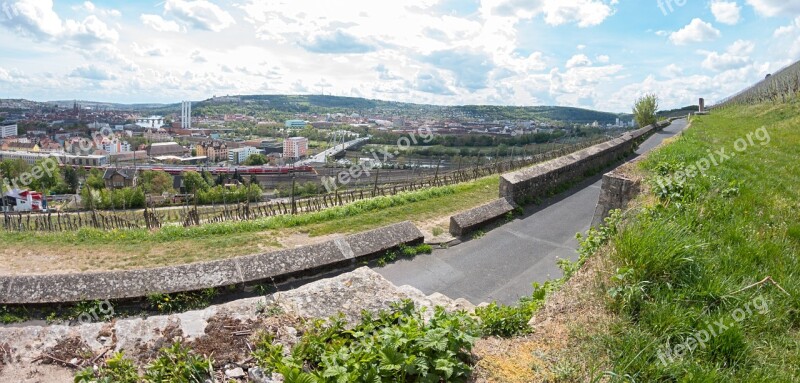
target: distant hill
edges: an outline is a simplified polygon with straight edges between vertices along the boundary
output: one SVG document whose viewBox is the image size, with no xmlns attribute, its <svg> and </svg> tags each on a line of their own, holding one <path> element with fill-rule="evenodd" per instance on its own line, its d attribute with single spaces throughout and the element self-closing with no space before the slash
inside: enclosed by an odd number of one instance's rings
<svg viewBox="0 0 800 383">
<path fill-rule="evenodd" d="M 243 114 L 273 118 L 278 120 L 291 118 L 298 113 L 324 114 L 329 113 L 357 113 L 364 116 L 392 116 L 412 118 L 434 118 L 441 119 L 466 117 L 488 121 L 519 120 L 529 120 L 547 122 L 561 122 L 585 124 L 596 121 L 602 124 L 613 123 L 618 118 L 629 121 L 631 114 L 617 114 L 571 107 L 547 106 L 508 106 L 474 105 L 448 106 L 408 103 L 349 97 L 322 95 L 239 95 L 216 97 L 193 103 L 193 113 L 198 114 Z M 157 114 L 176 113 L 180 111 L 180 103 L 164 104 L 152 103 L 130 104 L 77 100 L 81 107 L 90 107 L 94 109 L 126 110 Z M 76 100 L 61 100 L 42 103 L 24 100 L 15 100 L 9 105 L 42 106 L 56 106 L 64 108 L 71 108 Z M 12 100 L 0 100 L 0 105 L 5 101 Z"/>
<path fill-rule="evenodd" d="M 617 118 L 630 119 L 632 115 L 610 113 L 571 107 L 545 106 L 535 106 L 527 107 L 478 105 L 446 106 L 397 102 L 350 97 L 311 95 L 243 95 L 212 98 L 194 104 L 194 110 L 209 113 L 236 113 L 255 114 L 259 111 L 270 111 L 274 113 L 312 113 L 316 114 L 335 113 L 356 113 L 367 116 L 372 115 L 445 118 L 467 117 L 489 121 L 510 120 L 561 121 L 575 123 L 591 123 L 595 121 L 603 124 L 615 122 Z"/>
<path fill-rule="evenodd" d="M 165 104 L 152 103 L 132 104 L 127 104 L 103 102 L 78 100 L 59 100 L 57 101 L 48 101 L 44 103 L 51 106 L 55 106 L 63 108 L 71 108 L 76 102 L 81 107 L 90 107 L 94 109 L 123 110 L 143 110 L 161 108 L 167 105 Z"/>
</svg>

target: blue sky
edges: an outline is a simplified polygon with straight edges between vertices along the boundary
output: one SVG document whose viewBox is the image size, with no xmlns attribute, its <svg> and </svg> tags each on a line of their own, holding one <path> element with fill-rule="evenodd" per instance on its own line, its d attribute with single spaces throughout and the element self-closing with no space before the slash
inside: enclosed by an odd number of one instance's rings
<svg viewBox="0 0 800 383">
<path fill-rule="evenodd" d="M 366 0 L 323 2 L 315 0 L 153 1 L 149 2 L 16 0 L 0 0 L 0 98 L 26 98 L 35 100 L 84 99 L 120 102 L 176 102 L 183 99 L 202 100 L 214 95 L 278 93 L 301 94 L 320 93 L 422 103 L 453 104 L 550 105 L 576 106 L 627 113 L 634 99 L 645 92 L 657 93 L 664 108 L 691 105 L 701 96 L 713 102 L 745 87 L 800 58 L 800 0 L 396 0 L 389 2 Z"/>
</svg>

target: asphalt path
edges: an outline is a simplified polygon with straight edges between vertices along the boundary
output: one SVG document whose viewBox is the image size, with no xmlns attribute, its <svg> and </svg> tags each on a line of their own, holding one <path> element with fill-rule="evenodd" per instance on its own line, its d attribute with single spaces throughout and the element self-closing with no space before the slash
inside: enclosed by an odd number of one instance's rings
<svg viewBox="0 0 800 383">
<path fill-rule="evenodd" d="M 471 240 L 449 248 L 436 250 L 430 256 L 418 256 L 411 260 L 401 260 L 375 270 L 396 285 L 410 285 L 428 294 L 438 292 L 453 298 L 464 298 L 475 304 L 494 301 L 510 304 L 532 292 L 532 283 L 561 277 L 562 273 L 557 264 L 557 259 L 568 259 L 574 261 L 578 258 L 576 233 L 587 231 L 591 224 L 600 192 L 602 175 L 597 175 L 580 183 L 570 190 L 527 209 L 523 217 L 489 231 L 483 237 Z M 687 120 L 676 120 L 673 124 L 649 137 L 629 160 L 650 151 L 664 140 L 677 134 L 687 126 Z"/>
</svg>

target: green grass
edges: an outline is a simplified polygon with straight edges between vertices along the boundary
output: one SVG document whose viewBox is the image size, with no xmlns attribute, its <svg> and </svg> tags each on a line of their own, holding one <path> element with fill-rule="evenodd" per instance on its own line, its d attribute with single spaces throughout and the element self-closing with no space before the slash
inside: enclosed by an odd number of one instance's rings
<svg viewBox="0 0 800 383">
<path fill-rule="evenodd" d="M 608 306 L 620 319 L 609 333 L 596 335 L 593 350 L 603 350 L 611 364 L 608 373 L 612 381 L 657 382 L 699 381 L 768 382 L 794 382 L 800 374 L 800 197 L 800 113 L 797 104 L 777 106 L 756 106 L 725 109 L 694 120 L 692 127 L 673 143 L 651 154 L 640 166 L 650 175 L 656 202 L 629 220 L 625 228 L 612 239 L 612 261 L 616 268 L 607 291 Z M 770 134 L 769 145 L 755 144 L 700 175 L 672 185 L 664 192 L 657 187 L 656 176 L 669 176 L 724 147 L 728 154 L 735 151 L 735 142 L 762 127 Z M 771 283 L 753 285 L 769 276 L 787 293 Z M 692 351 L 674 347 L 685 343 Z M 701 333 L 711 325 L 715 333 Z M 718 320 L 730 328 L 720 329 Z"/>
</svg>

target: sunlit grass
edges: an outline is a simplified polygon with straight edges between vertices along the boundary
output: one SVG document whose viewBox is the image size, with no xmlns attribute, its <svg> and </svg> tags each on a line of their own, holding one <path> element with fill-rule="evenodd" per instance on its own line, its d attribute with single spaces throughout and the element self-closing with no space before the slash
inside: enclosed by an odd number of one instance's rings
<svg viewBox="0 0 800 383">
<path fill-rule="evenodd" d="M 755 106 L 718 111 L 695 120 L 692 127 L 673 143 L 651 154 L 640 166 L 651 175 L 675 172 L 723 147 L 733 153 L 735 141 L 762 127 L 766 128 L 770 138 L 768 145 L 755 144 L 728 160 L 660 195 L 659 202 L 633 218 L 613 242 L 615 272 L 608 295 L 609 307 L 621 318 L 611 333 L 596 336 L 594 350 L 603 350 L 612 364 L 609 371 L 613 381 L 661 382 L 682 381 L 795 382 L 800 373 L 800 238 L 800 109 L 793 105 Z M 691 351 L 669 356 L 665 352 L 721 319 L 733 324 Z M 765 313 L 753 309 L 753 301 L 764 298 L 769 310 Z M 787 292 L 768 282 L 747 288 L 769 276 Z M 741 321 L 732 320 L 742 309 L 746 313 Z"/>
</svg>

